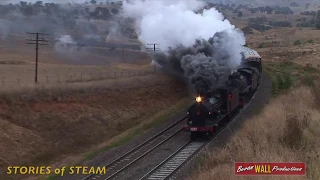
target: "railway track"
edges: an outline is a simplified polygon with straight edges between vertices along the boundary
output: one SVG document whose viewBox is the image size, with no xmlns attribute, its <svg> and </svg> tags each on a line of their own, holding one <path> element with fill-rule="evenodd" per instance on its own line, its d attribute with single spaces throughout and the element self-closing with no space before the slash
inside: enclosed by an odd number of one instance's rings
<svg viewBox="0 0 320 180">
<path fill-rule="evenodd" d="M 156 180 L 160 179 L 161 180 L 166 179 L 170 176 L 182 166 L 186 161 L 200 150 L 201 150 L 203 146 L 207 144 L 207 142 L 194 142 L 190 141 L 187 143 L 170 156 L 153 169 L 140 179 L 141 180 L 145 179 L 152 180 Z"/>
<path fill-rule="evenodd" d="M 208 144 L 213 140 L 217 138 L 219 134 L 226 130 L 233 121 L 243 113 L 243 111 L 249 107 L 254 98 L 256 93 L 255 93 L 244 108 L 236 115 L 232 119 L 229 123 L 220 130 L 217 133 L 210 141 L 190 141 L 185 144 L 154 168 L 143 176 L 140 180 L 148 179 L 149 180 L 163 180 L 171 178 L 174 174 L 176 172 L 193 157 L 199 152 Z M 119 174 L 136 162 L 141 159 L 152 151 L 166 142 L 177 134 L 182 131 L 182 127 L 173 133 L 169 135 L 164 133 L 175 127 L 178 124 L 184 121 L 186 117 L 184 117 L 169 127 L 159 133 L 128 152 L 107 165 L 107 175 L 97 175 L 91 174 L 82 180 L 92 180 L 105 179 L 103 180 L 115 179 L 117 176 Z"/>
<path fill-rule="evenodd" d="M 251 99 L 243 109 L 224 127 L 220 130 L 218 132 L 210 141 L 189 141 L 166 159 L 149 172 L 143 176 L 140 180 L 160 180 L 173 179 L 175 178 L 171 178 L 175 172 L 176 172 L 187 162 L 201 150 L 208 144 L 213 140 L 217 138 L 219 134 L 220 134 L 227 129 L 232 122 L 243 113 L 244 110 L 250 105 L 253 100 L 255 96 L 254 94 Z"/>
<path fill-rule="evenodd" d="M 175 136 L 183 130 L 182 127 L 177 129 L 173 129 L 175 127 L 186 119 L 186 116 L 175 123 L 165 129 L 154 136 L 145 141 L 133 149 L 131 150 L 126 153 L 105 166 L 107 168 L 107 172 L 105 175 L 101 175 L 91 174 L 81 180 L 96 180 L 100 179 L 107 180 L 116 178 L 116 176 L 122 172 L 130 166 L 141 159 L 148 154 Z"/>
</svg>

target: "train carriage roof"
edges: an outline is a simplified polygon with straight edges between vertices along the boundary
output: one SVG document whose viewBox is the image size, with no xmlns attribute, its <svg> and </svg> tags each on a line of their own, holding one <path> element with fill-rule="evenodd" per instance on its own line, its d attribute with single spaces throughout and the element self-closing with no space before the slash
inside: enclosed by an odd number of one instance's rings
<svg viewBox="0 0 320 180">
<path fill-rule="evenodd" d="M 261 58 L 261 56 L 257 53 L 258 52 L 254 50 L 244 46 L 242 47 L 243 51 L 242 51 L 244 55 L 245 60 L 246 59 L 253 58 Z"/>
</svg>

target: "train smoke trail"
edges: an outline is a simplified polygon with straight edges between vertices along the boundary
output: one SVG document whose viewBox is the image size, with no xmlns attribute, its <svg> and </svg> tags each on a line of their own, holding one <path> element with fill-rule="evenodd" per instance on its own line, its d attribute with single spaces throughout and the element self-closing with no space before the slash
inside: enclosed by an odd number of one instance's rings
<svg viewBox="0 0 320 180">
<path fill-rule="evenodd" d="M 193 84 L 197 91 L 206 91 L 224 83 L 225 79 L 232 69 L 237 67 L 240 63 L 242 58 L 241 54 L 242 50 L 241 46 L 245 44 L 245 38 L 243 32 L 235 28 L 228 20 L 224 19 L 223 15 L 213 8 L 196 13 L 195 12 L 201 10 L 205 5 L 203 1 L 191 0 L 186 1 L 180 0 L 138 0 L 130 2 L 123 2 L 124 16 L 133 17 L 136 21 L 136 28 L 140 41 L 145 44 L 150 43 L 160 43 L 161 52 L 155 54 L 154 61 L 160 65 L 166 70 L 175 75 L 183 76 Z"/>
</svg>

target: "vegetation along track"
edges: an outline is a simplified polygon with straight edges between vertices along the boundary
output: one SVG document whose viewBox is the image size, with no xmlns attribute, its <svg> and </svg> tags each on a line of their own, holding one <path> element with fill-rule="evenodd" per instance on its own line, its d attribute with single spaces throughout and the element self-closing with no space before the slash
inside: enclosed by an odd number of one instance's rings
<svg viewBox="0 0 320 180">
<path fill-rule="evenodd" d="M 141 159 L 155 149 L 163 144 L 176 135 L 182 131 L 182 128 L 179 128 L 172 133 L 167 133 L 187 118 L 186 116 L 154 136 L 142 143 L 138 146 L 123 155 L 107 165 L 106 164 L 107 171 L 107 175 L 97 175 L 91 174 L 82 180 L 93 180 L 102 179 L 107 180 L 112 179 L 116 179 L 116 176 L 122 172 L 130 166 L 136 162 Z M 229 125 L 237 119 L 249 106 L 255 97 L 256 91 L 251 99 L 247 104 L 240 112 L 236 114 L 234 118 L 221 129 L 217 133 L 211 140 L 207 141 L 190 141 L 185 144 L 175 152 L 149 172 L 143 176 L 140 180 L 146 179 L 150 179 L 152 180 L 157 179 L 162 180 L 171 178 L 180 168 L 199 152 L 208 144 L 214 139 L 218 137 L 218 135 L 228 128 Z"/>
<path fill-rule="evenodd" d="M 232 120 L 230 123 L 226 124 L 226 126 L 218 131 L 218 132 L 214 137 L 214 138 L 209 141 L 190 141 L 185 144 L 175 152 L 157 166 L 149 172 L 143 176 L 140 180 L 148 179 L 149 180 L 159 180 L 174 179 L 173 174 L 179 170 L 183 165 L 201 150 L 221 133 L 226 129 L 227 129 L 230 124 L 235 121 L 235 119 L 241 115 L 244 111 L 247 107 L 248 108 L 255 96 L 255 94 L 254 94 L 250 101 L 247 104 Z"/>
<path fill-rule="evenodd" d="M 166 142 L 175 136 L 183 130 L 181 126 L 180 128 L 175 128 L 185 120 L 187 116 L 186 116 L 176 122 L 162 131 L 157 134 L 126 153 L 105 166 L 107 169 L 107 173 L 104 175 L 100 175 L 92 174 L 84 178 L 83 180 L 92 180 L 103 179 L 105 180 L 114 178 L 120 173 L 136 162 L 141 159 L 152 151 Z"/>
</svg>

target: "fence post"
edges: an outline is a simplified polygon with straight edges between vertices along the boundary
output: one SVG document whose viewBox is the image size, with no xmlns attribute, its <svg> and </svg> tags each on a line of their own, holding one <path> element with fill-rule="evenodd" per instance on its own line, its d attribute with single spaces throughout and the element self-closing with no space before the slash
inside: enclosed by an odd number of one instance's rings
<svg viewBox="0 0 320 180">
<path fill-rule="evenodd" d="M 115 71 L 114 74 L 114 78 L 117 78 L 116 73 Z"/>
<path fill-rule="evenodd" d="M 46 75 L 47 83 L 49 83 L 48 75 L 47 77 Z"/>
<path fill-rule="evenodd" d="M 20 78 L 18 78 L 18 84 L 20 84 Z"/>
<path fill-rule="evenodd" d="M 60 77 L 61 76 L 57 75 L 58 79 L 58 83 L 60 83 Z"/>
<path fill-rule="evenodd" d="M 81 81 L 83 81 L 83 74 L 81 72 Z"/>
<path fill-rule="evenodd" d="M 102 80 L 102 73 L 100 71 L 100 80 Z"/>
</svg>

